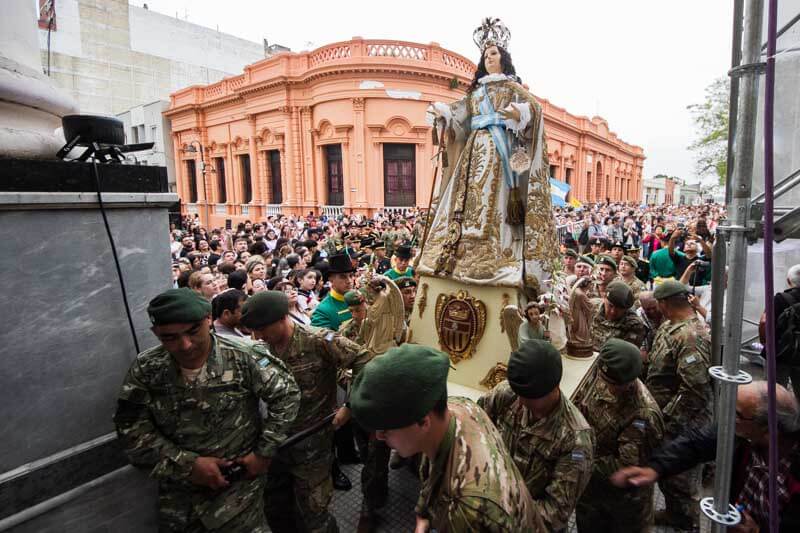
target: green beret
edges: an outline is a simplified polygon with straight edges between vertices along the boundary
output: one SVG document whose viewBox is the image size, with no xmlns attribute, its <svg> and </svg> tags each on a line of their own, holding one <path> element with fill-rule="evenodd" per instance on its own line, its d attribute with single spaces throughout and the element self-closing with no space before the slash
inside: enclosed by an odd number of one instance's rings
<svg viewBox="0 0 800 533">
<path fill-rule="evenodd" d="M 577 259 L 579 257 L 577 252 L 575 250 L 571 249 L 567 249 L 564 255 L 568 257 L 572 257 Z"/>
<path fill-rule="evenodd" d="M 211 303 L 194 290 L 187 288 L 178 289 L 171 289 L 161 293 L 150 301 L 147 311 L 153 325 L 180 323 L 196 323 L 211 314 Z"/>
<path fill-rule="evenodd" d="M 275 290 L 267 290 L 269 291 L 260 292 L 252 296 L 246 300 L 242 307 L 241 318 L 241 323 L 249 329 L 257 329 L 274 323 L 282 319 L 288 315 L 289 307 L 288 298 L 284 292 Z"/>
<path fill-rule="evenodd" d="M 617 338 L 610 338 L 601 348 L 598 359 L 598 365 L 603 374 L 612 381 L 617 384 L 626 384 L 638 378 L 642 369 L 641 351 L 634 344 Z"/>
<path fill-rule="evenodd" d="M 598 260 L 597 264 L 599 265 L 603 264 L 612 267 L 616 272 L 617 268 L 617 264 L 615 260 L 609 256 L 604 255 Z"/>
<path fill-rule="evenodd" d="M 425 346 L 406 343 L 372 359 L 355 378 L 350 395 L 350 406 L 353 416 L 359 425 L 368 430 L 383 430 L 403 428 L 419 421 L 432 410 L 436 403 L 447 397 L 447 377 L 450 366 L 449 357 L 442 352 Z"/>
<path fill-rule="evenodd" d="M 556 348 L 549 342 L 541 340 L 529 340 L 522 343 L 516 351 L 512 352 L 508 364 L 507 379 L 512 390 L 520 397 L 535 399 L 543 397 L 559 386 L 562 375 L 562 363 L 561 356 Z"/>
<path fill-rule="evenodd" d="M 350 290 L 345 293 L 344 298 L 345 301 L 348 306 L 357 306 L 365 301 L 365 297 L 360 291 L 356 290 Z"/>
<path fill-rule="evenodd" d="M 607 298 L 610 303 L 619 308 L 628 309 L 634 304 L 634 296 L 630 287 L 622 281 L 612 281 L 607 288 Z"/>
<path fill-rule="evenodd" d="M 633 269 L 638 268 L 638 263 L 636 259 L 630 256 L 625 255 L 621 258 L 620 262 L 625 262 L 629 264 Z"/>
<path fill-rule="evenodd" d="M 595 262 L 589 257 L 585 255 L 583 255 L 578 258 L 577 263 L 584 263 L 589 265 L 593 267 L 595 266 Z"/>
<path fill-rule="evenodd" d="M 659 300 L 682 294 L 687 294 L 688 292 L 687 287 L 683 284 L 675 280 L 669 279 L 664 281 L 656 287 L 653 294 L 655 299 Z"/>
<path fill-rule="evenodd" d="M 416 287 L 417 283 L 412 277 L 404 276 L 394 280 L 397 287 L 401 290 L 410 287 Z"/>
</svg>

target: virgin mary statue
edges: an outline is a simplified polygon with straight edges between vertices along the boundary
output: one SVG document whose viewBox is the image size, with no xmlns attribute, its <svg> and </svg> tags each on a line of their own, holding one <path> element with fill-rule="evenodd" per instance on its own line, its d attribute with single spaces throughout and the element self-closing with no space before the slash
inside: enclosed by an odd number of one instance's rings
<svg viewBox="0 0 800 533">
<path fill-rule="evenodd" d="M 428 108 L 428 119 L 447 141 L 447 158 L 453 165 L 445 169 L 439 192 L 439 201 L 418 266 L 420 274 L 447 278 L 470 285 L 497 286 L 522 290 L 528 298 L 537 298 L 543 281 L 552 272 L 559 252 L 552 214 L 543 114 L 540 106 L 520 82 L 507 49 L 511 33 L 499 19 L 487 19 L 472 35 L 482 53 L 474 79 L 465 97 L 453 104 L 435 103 Z"/>
<path fill-rule="evenodd" d="M 552 213 L 544 123 L 542 109 L 517 76 L 508 50 L 510 32 L 499 19 L 486 19 L 472 35 L 482 54 L 476 72 L 465 97 L 451 104 L 435 103 L 428 108 L 428 122 L 437 129 L 437 137 L 445 142 L 448 161 L 433 209 L 433 217 L 417 265 L 420 276 L 416 308 L 410 320 L 416 342 L 436 346 L 449 353 L 455 369 L 450 372 L 449 383 L 467 387 L 450 392 L 472 396 L 502 377 L 503 366 L 515 343 L 520 317 L 515 307 L 539 297 L 557 267 L 559 250 Z"/>
</svg>

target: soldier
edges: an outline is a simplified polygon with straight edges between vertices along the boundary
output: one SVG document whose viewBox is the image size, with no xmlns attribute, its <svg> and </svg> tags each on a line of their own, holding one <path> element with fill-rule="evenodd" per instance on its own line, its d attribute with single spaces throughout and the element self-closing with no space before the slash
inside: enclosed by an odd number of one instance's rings
<svg viewBox="0 0 800 533">
<path fill-rule="evenodd" d="M 546 529 L 532 501 L 521 475 L 507 451 L 497 430 L 483 411 L 467 398 L 447 398 L 447 375 L 451 364 L 448 356 L 437 350 L 419 345 L 405 344 L 376 357 L 355 380 L 350 401 L 354 417 L 360 425 L 376 431 L 376 436 L 404 458 L 423 453 L 423 462 L 420 472 L 422 484 L 416 509 L 418 532 L 507 531 L 542 532 Z"/>
<path fill-rule="evenodd" d="M 345 292 L 344 299 L 350 311 L 352 318 L 342 323 L 339 328 L 339 334 L 348 339 L 362 346 L 364 345 L 364 341 L 360 334 L 362 324 L 367 312 L 366 298 L 360 291 L 354 290 Z"/>
<path fill-rule="evenodd" d="M 608 285 L 617 278 L 617 263 L 610 257 L 604 254 L 597 262 L 597 279 L 594 280 L 587 291 L 588 298 L 593 299 L 604 299 Z"/>
<path fill-rule="evenodd" d="M 338 369 L 352 369 L 356 375 L 369 360 L 369 355 L 356 344 L 331 331 L 295 323 L 288 315 L 288 299 L 283 292 L 267 291 L 256 294 L 245 302 L 242 312 L 242 324 L 252 331 L 257 339 L 264 341 L 272 354 L 284 362 L 293 373 L 301 391 L 300 408 L 290 431 L 296 433 L 317 426 L 336 407 L 336 374 Z M 316 433 L 275 456 L 269 470 L 265 493 L 265 512 L 270 528 L 275 533 L 298 531 L 297 523 L 302 524 L 301 531 L 316 532 L 337 531 L 336 520 L 327 512 L 332 495 L 333 429 L 342 425 L 349 417 L 348 409 L 342 408 L 331 425 L 325 425 Z"/>
<path fill-rule="evenodd" d="M 385 244 L 378 242 L 374 249 L 374 258 L 373 262 L 376 273 L 382 275 L 386 273 L 391 267 L 391 263 L 390 259 L 386 257 L 386 249 Z"/>
<path fill-rule="evenodd" d="M 358 266 L 362 268 L 372 267 L 374 258 L 373 252 L 374 242 L 373 238 L 365 238 L 361 240 L 360 247 L 362 253 L 359 258 L 359 262 Z"/>
<path fill-rule="evenodd" d="M 594 315 L 591 327 L 591 332 L 594 351 L 599 351 L 608 339 L 613 337 L 622 339 L 632 343 L 637 346 L 641 346 L 646 334 L 645 327 L 632 307 L 634 302 L 633 292 L 623 281 L 614 281 L 608 285 L 608 289 L 602 303 Z"/>
<path fill-rule="evenodd" d="M 355 271 L 349 256 L 343 252 L 330 256 L 328 260 L 330 267 L 326 273 L 327 281 L 330 281 L 331 288 L 329 294 L 318 304 L 311 317 L 311 325 L 328 329 L 332 331 L 337 331 L 342 323 L 352 317 L 348 306 L 344 299 L 344 294 L 352 288 L 353 282 L 352 276 Z"/>
<path fill-rule="evenodd" d="M 571 275 L 577 275 L 575 270 L 576 262 L 578 259 L 578 254 L 575 250 L 567 249 L 563 256 L 563 265 L 564 267 L 562 271 L 565 277 Z"/>
<path fill-rule="evenodd" d="M 657 301 L 653 296 L 653 291 L 642 291 L 639 296 L 641 306 L 636 312 L 642 322 L 645 326 L 645 337 L 641 347 L 641 352 L 643 364 L 642 374 L 641 378 L 646 380 L 647 371 L 649 363 L 649 353 L 651 352 L 656 333 L 663 320 Z"/>
<path fill-rule="evenodd" d="M 404 276 L 412 278 L 414 277 L 414 269 L 408 265 L 412 257 L 412 247 L 407 245 L 402 245 L 397 248 L 393 257 L 394 267 L 386 272 L 384 275 L 392 280 L 396 280 L 399 278 Z"/>
<path fill-rule="evenodd" d="M 301 394 L 289 370 L 263 347 L 211 333 L 210 305 L 203 297 L 187 288 L 165 291 L 149 303 L 148 310 L 153 332 L 162 344 L 138 355 L 127 373 L 120 392 L 114 422 L 125 453 L 132 464 L 146 469 L 159 482 L 159 531 L 195 531 L 266 532 L 262 496 L 265 474 L 298 411 Z M 235 462 L 246 469 L 245 480 L 226 479 L 225 473 Z M 259 400 L 269 405 L 269 412 L 259 412 Z"/>
<path fill-rule="evenodd" d="M 646 381 L 646 385 L 662 410 L 665 424 L 665 440 L 671 440 L 690 428 L 702 426 L 711 421 L 712 390 L 708 373 L 710 362 L 710 338 L 704 324 L 697 316 L 688 300 L 688 290 L 684 285 L 674 280 L 665 280 L 653 291 L 664 320 L 656 334 L 652 350 L 649 355 L 649 366 Z M 700 470 L 696 467 L 681 474 L 669 477 L 659 481 L 659 486 L 665 497 L 666 510 L 656 512 L 655 524 L 687 529 L 698 528 L 697 477 Z"/>
<path fill-rule="evenodd" d="M 585 277 L 588 278 L 592 275 L 592 271 L 595 266 L 595 262 L 589 257 L 585 255 L 578 257 L 574 267 L 575 275 L 579 278 Z"/>
<path fill-rule="evenodd" d="M 567 397 L 562 394 L 559 386 L 562 374 L 561 355 L 551 343 L 539 340 L 525 341 L 509 358 L 507 381 L 501 382 L 488 394 L 480 398 L 478 402 L 498 429 L 533 498 L 535 508 L 544 520 L 547 532 L 566 530 L 569 518 L 591 475 L 594 449 L 594 433 L 583 416 Z"/>
<path fill-rule="evenodd" d="M 408 324 L 410 316 L 413 310 L 417 288 L 417 282 L 413 278 L 404 276 L 397 279 L 395 282 L 402 295 L 406 323 Z"/>
<path fill-rule="evenodd" d="M 620 241 L 614 241 L 610 248 L 609 256 L 619 265 L 622 258 L 625 252 L 623 243 Z"/>
<path fill-rule="evenodd" d="M 638 246 L 633 246 L 628 248 L 626 256 L 627 255 L 635 259 L 637 264 L 636 273 L 636 277 L 645 284 L 649 282 L 650 276 L 650 270 L 649 261 L 640 257 L 641 248 Z"/>
<path fill-rule="evenodd" d="M 620 280 L 630 287 L 633 293 L 634 299 L 634 304 L 638 309 L 639 303 L 639 295 L 645 288 L 645 284 L 636 277 L 636 273 L 637 263 L 635 259 L 629 256 L 623 256 L 621 260 L 618 263 L 619 268 Z"/>
<path fill-rule="evenodd" d="M 647 531 L 652 522 L 653 487 L 634 488 L 630 490 L 621 490 L 610 484 L 609 477 L 621 467 L 646 465 L 652 451 L 659 446 L 663 435 L 663 423 L 660 408 L 639 378 L 642 366 L 639 347 L 621 339 L 611 338 L 602 347 L 596 363 L 572 398 L 594 430 L 597 439 L 594 464 L 591 479 L 577 506 L 576 513 L 578 531 L 602 533 Z"/>
<path fill-rule="evenodd" d="M 591 253 L 585 254 L 590 258 L 596 263 L 597 263 L 603 254 L 604 250 L 604 245 L 605 241 L 602 236 L 593 237 L 590 243 L 591 249 Z"/>
</svg>

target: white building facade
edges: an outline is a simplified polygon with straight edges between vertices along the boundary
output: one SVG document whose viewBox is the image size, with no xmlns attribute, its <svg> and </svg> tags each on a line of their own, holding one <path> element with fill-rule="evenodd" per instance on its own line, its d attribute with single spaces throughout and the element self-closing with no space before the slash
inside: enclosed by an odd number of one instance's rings
<svg viewBox="0 0 800 533">
<path fill-rule="evenodd" d="M 130 154 L 138 164 L 147 165 L 166 166 L 168 175 L 169 192 L 177 192 L 174 159 L 174 149 L 169 120 L 161 113 L 169 107 L 169 101 L 159 100 L 145 105 L 136 106 L 125 112 L 116 115 L 124 124 L 126 142 L 130 144 L 151 142 L 155 143 L 152 149 Z"/>
</svg>

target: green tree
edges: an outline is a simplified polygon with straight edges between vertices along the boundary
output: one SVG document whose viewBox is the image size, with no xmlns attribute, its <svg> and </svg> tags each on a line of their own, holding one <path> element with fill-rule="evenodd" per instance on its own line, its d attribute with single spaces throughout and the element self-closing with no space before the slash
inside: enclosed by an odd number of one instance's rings
<svg viewBox="0 0 800 533">
<path fill-rule="evenodd" d="M 727 173 L 727 154 L 729 119 L 729 101 L 730 87 L 729 78 L 720 78 L 711 83 L 705 90 L 705 101 L 700 104 L 694 104 L 687 106 L 692 116 L 697 132 L 697 138 L 688 148 L 695 153 L 696 161 L 696 170 L 699 176 L 706 176 L 713 175 L 717 177 L 720 184 L 724 184 Z"/>
</svg>

